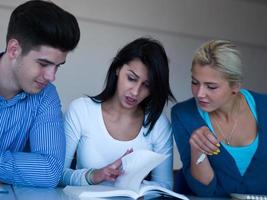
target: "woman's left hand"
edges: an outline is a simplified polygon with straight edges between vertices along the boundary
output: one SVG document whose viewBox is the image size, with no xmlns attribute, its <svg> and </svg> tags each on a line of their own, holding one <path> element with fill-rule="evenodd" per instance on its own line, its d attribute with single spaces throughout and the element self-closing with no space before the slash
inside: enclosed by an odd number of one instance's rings
<svg viewBox="0 0 267 200">
<path fill-rule="evenodd" d="M 92 182 L 95 184 L 97 184 L 104 181 L 114 181 L 116 180 L 118 176 L 120 176 L 123 172 L 121 168 L 122 164 L 122 160 L 121 159 L 125 156 L 134 151 L 131 149 L 129 149 L 118 159 L 112 163 L 100 169 L 96 169 L 93 171 L 92 178 Z"/>
</svg>

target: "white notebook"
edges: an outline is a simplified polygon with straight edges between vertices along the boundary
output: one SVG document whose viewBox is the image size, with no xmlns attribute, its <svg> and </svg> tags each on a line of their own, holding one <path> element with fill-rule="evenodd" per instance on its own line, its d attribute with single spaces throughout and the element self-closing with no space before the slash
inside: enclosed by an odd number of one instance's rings
<svg viewBox="0 0 267 200">
<path fill-rule="evenodd" d="M 230 196 L 235 199 L 246 200 L 267 200 L 267 195 L 250 194 L 243 194 L 231 193 Z"/>
</svg>

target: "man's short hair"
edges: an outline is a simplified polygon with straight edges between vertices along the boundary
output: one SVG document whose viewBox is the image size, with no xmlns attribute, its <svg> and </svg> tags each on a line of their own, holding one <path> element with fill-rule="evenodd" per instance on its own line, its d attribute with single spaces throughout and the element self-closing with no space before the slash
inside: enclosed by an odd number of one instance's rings
<svg viewBox="0 0 267 200">
<path fill-rule="evenodd" d="M 78 23 L 75 17 L 70 13 L 64 10 L 55 4 L 51 2 L 38 0 L 32 0 L 18 6 L 12 13 L 10 18 L 6 40 L 7 44 L 10 39 L 15 39 L 19 42 L 22 49 L 22 54 L 27 54 L 30 50 L 34 49 L 38 49 L 41 45 L 45 45 L 50 46 L 54 48 L 60 49 L 61 51 L 66 52 L 73 50 L 77 45 L 79 41 L 80 37 L 80 32 Z"/>
</svg>

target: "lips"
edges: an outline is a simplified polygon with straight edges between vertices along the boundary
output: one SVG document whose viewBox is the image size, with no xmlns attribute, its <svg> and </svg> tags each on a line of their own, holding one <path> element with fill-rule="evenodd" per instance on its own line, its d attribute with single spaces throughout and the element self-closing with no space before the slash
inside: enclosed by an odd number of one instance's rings
<svg viewBox="0 0 267 200">
<path fill-rule="evenodd" d="M 46 82 L 42 82 L 36 81 L 36 83 L 39 89 L 40 88 L 41 89 L 47 86 L 48 83 Z"/>
<path fill-rule="evenodd" d="M 208 106 L 210 104 L 208 102 L 199 100 L 198 101 L 199 106 L 204 107 Z"/>
<path fill-rule="evenodd" d="M 137 101 L 136 99 L 130 97 L 126 97 L 125 99 L 127 104 L 130 105 L 135 105 Z"/>
</svg>

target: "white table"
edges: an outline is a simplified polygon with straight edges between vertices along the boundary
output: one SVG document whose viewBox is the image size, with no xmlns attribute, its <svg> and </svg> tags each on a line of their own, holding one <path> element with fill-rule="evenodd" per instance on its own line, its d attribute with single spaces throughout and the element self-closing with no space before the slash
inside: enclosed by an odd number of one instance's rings
<svg viewBox="0 0 267 200">
<path fill-rule="evenodd" d="M 0 193 L 0 200 L 80 200 L 68 196 L 63 192 L 63 188 L 57 187 L 59 188 L 44 188 L 26 187 L 14 186 L 4 185 L 4 186 L 8 191 L 8 193 Z M 189 200 L 229 200 L 229 198 L 204 198 L 189 196 Z M 117 199 L 124 200 L 128 198 L 119 198 L 115 197 L 117 198 L 101 198 L 101 200 L 119 200 Z M 155 199 L 158 200 L 175 200 L 172 198 L 167 198 L 159 197 Z M 144 200 L 148 199 L 144 198 Z"/>
<path fill-rule="evenodd" d="M 2 188 L 6 190 L 9 192 L 4 193 L 0 193 L 0 200 L 16 200 L 12 187 L 9 185 L 5 185 L 3 184 L 2 186 L 2 183 L 0 187 L 4 187 Z"/>
<path fill-rule="evenodd" d="M 13 189 L 16 199 L 17 200 L 72 200 L 74 199 L 69 197 L 63 192 L 63 188 L 42 188 L 28 187 L 24 187 L 14 186 Z M 2 200 L 1 197 L 0 199 Z"/>
</svg>

